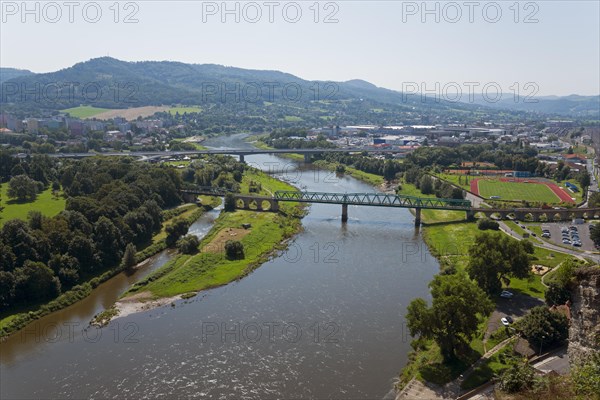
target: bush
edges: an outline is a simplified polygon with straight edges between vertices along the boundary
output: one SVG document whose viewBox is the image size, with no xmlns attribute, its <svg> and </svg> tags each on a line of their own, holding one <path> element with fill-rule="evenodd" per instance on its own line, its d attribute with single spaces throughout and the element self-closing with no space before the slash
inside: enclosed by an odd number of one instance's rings
<svg viewBox="0 0 600 400">
<path fill-rule="evenodd" d="M 194 235 L 186 235 L 177 242 L 177 246 L 179 251 L 184 254 L 194 254 L 198 252 L 198 248 L 200 243 L 199 239 Z"/>
<path fill-rule="evenodd" d="M 486 218 L 478 220 L 478 229 L 483 230 L 499 230 L 499 223 L 490 219 Z"/>
<path fill-rule="evenodd" d="M 533 368 L 527 363 L 515 362 L 500 376 L 499 383 L 500 389 L 511 394 L 531 387 L 533 383 L 534 373 Z"/>
<path fill-rule="evenodd" d="M 231 260 L 244 259 L 245 257 L 243 244 L 239 241 L 229 240 L 225 243 L 225 250 L 227 258 Z"/>
</svg>

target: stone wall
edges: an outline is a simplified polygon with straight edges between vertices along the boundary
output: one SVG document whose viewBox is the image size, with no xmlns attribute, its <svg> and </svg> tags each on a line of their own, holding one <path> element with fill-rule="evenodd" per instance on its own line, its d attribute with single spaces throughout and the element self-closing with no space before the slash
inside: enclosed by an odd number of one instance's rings
<svg viewBox="0 0 600 400">
<path fill-rule="evenodd" d="M 569 341 L 568 352 L 571 365 L 579 365 L 591 355 L 595 352 L 600 352 L 600 267 L 583 269 L 576 273 L 577 284 L 574 286 L 572 294 L 573 301 L 571 309 L 571 320 L 569 332 Z"/>
</svg>

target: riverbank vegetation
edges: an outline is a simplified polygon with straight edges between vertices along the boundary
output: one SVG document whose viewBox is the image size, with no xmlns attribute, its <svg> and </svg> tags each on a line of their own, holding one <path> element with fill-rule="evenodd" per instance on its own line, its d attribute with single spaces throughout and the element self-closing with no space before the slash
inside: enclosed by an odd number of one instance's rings
<svg viewBox="0 0 600 400">
<path fill-rule="evenodd" d="M 222 212 L 207 235 L 201 240 L 197 254 L 180 254 L 164 266 L 143 280 L 135 284 L 124 296 L 125 298 L 144 292 L 144 299 L 166 298 L 200 291 L 206 289 L 223 285 L 246 275 L 265 262 L 274 251 L 285 247 L 285 241 L 301 229 L 302 208 L 297 203 L 282 203 L 279 213 L 236 210 L 232 212 Z M 293 186 L 277 180 L 255 169 L 249 169 L 244 172 L 240 186 L 242 193 L 263 194 L 271 194 L 277 190 L 294 190 Z M 240 246 L 244 250 L 235 252 L 238 256 L 232 257 L 227 249 Z"/>
<path fill-rule="evenodd" d="M 57 161 L 44 156 L 36 156 L 29 160 L 20 161 L 11 170 L 18 169 L 39 182 L 58 182 L 65 194 L 65 210 L 54 216 L 45 216 L 39 211 L 30 211 L 27 220 L 13 219 L 5 222 L 0 231 L 0 327 L 2 336 L 12 332 L 32 320 L 67 306 L 89 295 L 92 289 L 124 269 L 122 259 L 128 244 L 138 249 L 135 259 L 140 261 L 166 248 L 163 223 L 179 213 L 181 218 L 196 219 L 205 210 L 194 205 L 181 210 L 176 208 L 182 201 L 179 192 L 182 182 L 179 172 L 169 167 L 135 162 L 129 158 L 92 158 L 79 161 L 73 160 Z M 221 158 L 213 163 L 230 163 Z"/>
</svg>

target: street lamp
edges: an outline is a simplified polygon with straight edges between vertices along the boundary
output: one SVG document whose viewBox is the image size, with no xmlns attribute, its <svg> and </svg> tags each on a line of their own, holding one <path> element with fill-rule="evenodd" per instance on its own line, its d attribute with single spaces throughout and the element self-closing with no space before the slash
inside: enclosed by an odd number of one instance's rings
<svg viewBox="0 0 600 400">
<path fill-rule="evenodd" d="M 542 335 L 542 340 L 540 342 L 540 351 L 539 355 L 541 356 L 542 352 L 543 339 L 544 341 L 546 337 L 545 335 Z"/>
</svg>

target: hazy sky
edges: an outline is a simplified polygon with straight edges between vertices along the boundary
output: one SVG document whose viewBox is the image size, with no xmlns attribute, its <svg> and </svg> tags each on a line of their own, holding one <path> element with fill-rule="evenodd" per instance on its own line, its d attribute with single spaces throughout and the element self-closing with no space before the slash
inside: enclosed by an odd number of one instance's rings
<svg viewBox="0 0 600 400">
<path fill-rule="evenodd" d="M 461 1 L 453 2 L 353 1 L 319 2 L 316 7 L 314 1 L 230 2 L 225 6 L 234 12 L 225 15 L 222 2 L 183 1 L 146 1 L 120 2 L 118 16 L 113 1 L 103 2 L 74 1 L 71 23 L 69 6 L 60 0 L 55 3 L 37 2 L 28 3 L 31 14 L 25 13 L 20 1 L 2 1 L 2 19 L 0 27 L 0 66 L 30 69 L 35 72 L 54 71 L 88 59 L 106 55 L 128 61 L 151 60 L 172 60 L 193 63 L 213 63 L 247 68 L 281 70 L 308 79 L 341 81 L 360 78 L 384 87 L 400 90 L 413 82 L 433 90 L 437 81 L 442 86 L 455 82 L 467 92 L 466 82 L 476 82 L 475 90 L 494 81 L 505 92 L 514 92 L 517 82 L 522 94 L 525 83 L 534 82 L 541 95 L 600 94 L 600 1 L 541 1 L 516 3 L 510 1 Z M 124 23 L 126 16 L 132 13 L 137 22 Z"/>
</svg>

